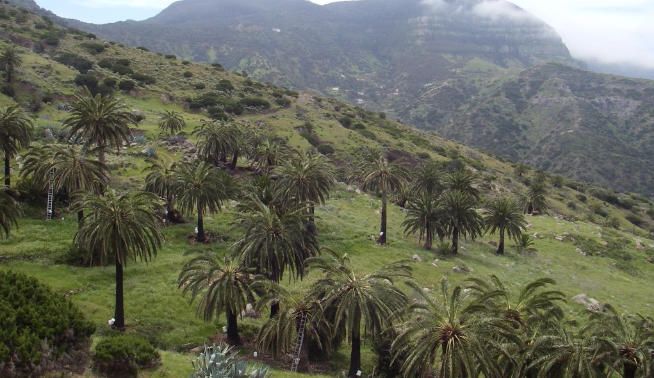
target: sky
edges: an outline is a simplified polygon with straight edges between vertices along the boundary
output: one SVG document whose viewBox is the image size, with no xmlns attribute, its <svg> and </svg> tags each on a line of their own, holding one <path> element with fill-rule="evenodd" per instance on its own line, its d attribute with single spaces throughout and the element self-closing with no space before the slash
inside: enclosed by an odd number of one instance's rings
<svg viewBox="0 0 654 378">
<path fill-rule="evenodd" d="M 513 2 L 554 27 L 576 58 L 614 64 L 629 64 L 654 69 L 654 0 L 513 0 Z M 37 0 L 37 3 L 61 16 L 97 23 L 103 23 L 128 19 L 140 20 L 153 16 L 175 0 Z M 317 3 L 324 4 L 334 0 L 311 0 Z"/>
</svg>

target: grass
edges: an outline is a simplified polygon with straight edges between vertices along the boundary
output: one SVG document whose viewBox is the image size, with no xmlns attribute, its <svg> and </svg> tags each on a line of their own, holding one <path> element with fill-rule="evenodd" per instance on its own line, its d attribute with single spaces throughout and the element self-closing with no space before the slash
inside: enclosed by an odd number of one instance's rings
<svg viewBox="0 0 654 378">
<path fill-rule="evenodd" d="M 535 278 L 547 276 L 557 280 L 559 289 L 569 298 L 577 294 L 584 293 L 603 302 L 609 302 L 624 311 L 652 314 L 651 291 L 645 290 L 654 279 L 654 265 L 645 262 L 645 253 L 629 246 L 628 253 L 637 261 L 638 275 L 633 275 L 618 268 L 614 260 L 604 257 L 581 256 L 571 240 L 558 241 L 556 237 L 567 233 L 598 241 L 611 237 L 623 237 L 634 241 L 633 235 L 615 231 L 610 231 L 585 222 L 569 222 L 546 216 L 528 218 L 531 225 L 529 232 L 538 236 L 535 245 L 538 252 L 532 255 L 519 255 L 510 246 L 506 257 L 497 257 L 489 242 L 494 239 L 488 236 L 475 242 L 465 242 L 463 252 L 457 257 L 441 256 L 422 250 L 414 238 L 405 238 L 401 232 L 402 210 L 392 206 L 389 215 L 389 247 L 379 247 L 372 240 L 378 229 L 378 199 L 365 194 L 350 193 L 341 186 L 328 203 L 317 210 L 322 245 L 349 256 L 357 270 L 367 272 L 394 261 L 419 256 L 422 261 L 413 263 L 414 274 L 421 286 L 435 290 L 442 278 L 446 278 L 454 283 L 460 283 L 471 275 L 452 273 L 453 266 L 468 266 L 475 276 L 497 275 L 513 289 Z M 190 348 L 204 343 L 222 327 L 223 321 L 205 322 L 196 317 L 195 309 L 177 288 L 177 276 L 182 265 L 196 254 L 206 252 L 225 254 L 237 235 L 230 225 L 233 214 L 231 207 L 206 219 L 209 230 L 227 236 L 227 242 L 206 246 L 193 246 L 186 242 L 194 227 L 192 223 L 165 228 L 166 242 L 155 260 L 147 264 L 138 262 L 129 264 L 125 272 L 126 314 L 129 331 L 144 335 L 162 350 L 162 366 L 144 375 L 150 377 L 184 376 L 189 373 L 191 356 L 186 353 Z M 76 229 L 75 217 L 67 213 L 63 220 L 43 221 L 34 217 L 22 219 L 19 227 L 9 240 L 0 242 L 1 269 L 8 269 L 32 275 L 70 297 L 98 327 L 97 335 L 101 337 L 107 328 L 106 323 L 113 313 L 114 272 L 112 267 L 87 268 L 70 266 L 62 263 Z M 345 346 L 332 363 L 332 377 L 347 366 L 348 350 Z M 317 276 L 311 275 L 303 281 L 285 284 L 294 292 L 300 294 Z M 364 354 L 364 370 L 369 371 L 374 367 L 375 355 L 367 349 Z M 580 317 L 583 309 L 571 303 L 566 309 L 572 318 Z M 245 320 L 243 324 L 258 325 L 260 320 Z M 291 376 L 284 372 L 278 371 L 275 376 Z M 645 245 L 653 244 L 651 240 L 642 240 Z"/>
</svg>

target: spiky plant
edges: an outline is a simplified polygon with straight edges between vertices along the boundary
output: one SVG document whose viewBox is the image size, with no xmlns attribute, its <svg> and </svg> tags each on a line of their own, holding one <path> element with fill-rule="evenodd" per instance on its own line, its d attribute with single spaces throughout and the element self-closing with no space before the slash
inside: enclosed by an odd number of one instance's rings
<svg viewBox="0 0 654 378">
<path fill-rule="evenodd" d="M 469 238 L 474 239 L 482 234 L 483 228 L 483 218 L 476 210 L 477 200 L 472 196 L 463 192 L 457 191 L 448 191 L 443 194 L 440 199 L 442 208 L 443 220 L 447 234 L 450 235 L 452 243 L 451 254 L 458 254 L 460 237 Z"/>
<path fill-rule="evenodd" d="M 4 155 L 4 174 L 5 178 L 4 185 L 9 188 L 11 184 L 11 161 L 21 150 L 29 145 L 32 139 L 33 122 L 22 110 L 17 104 L 6 108 L 0 111 L 0 150 Z"/>
<path fill-rule="evenodd" d="M 0 229 L 2 232 L 1 236 L 8 237 L 11 229 L 17 226 L 17 220 L 21 213 L 19 205 L 17 201 L 13 197 L 9 190 L 3 187 L 0 191 Z"/>
<path fill-rule="evenodd" d="M 442 240 L 445 236 L 445 228 L 442 222 L 443 215 L 437 199 L 433 198 L 429 193 L 424 193 L 413 199 L 408 202 L 406 217 L 402 224 L 403 225 L 405 234 L 418 234 L 419 241 L 424 240 L 424 249 L 431 250 L 433 242 L 436 237 Z"/>
<path fill-rule="evenodd" d="M 473 198 L 478 201 L 480 198 L 480 190 L 476 187 L 477 179 L 473 173 L 466 169 L 458 169 L 446 175 L 444 181 L 445 188 L 449 191 L 456 191 L 461 192 Z"/>
<path fill-rule="evenodd" d="M 5 73 L 6 77 L 6 81 L 8 84 L 12 83 L 14 76 L 15 71 L 22 65 L 23 61 L 18 50 L 12 45 L 6 47 L 0 56 L 0 67 Z"/>
<path fill-rule="evenodd" d="M 162 132 L 167 135 L 175 135 L 182 131 L 186 126 L 186 122 L 181 114 L 175 111 L 165 111 L 162 115 L 159 123 L 159 127 Z"/>
</svg>

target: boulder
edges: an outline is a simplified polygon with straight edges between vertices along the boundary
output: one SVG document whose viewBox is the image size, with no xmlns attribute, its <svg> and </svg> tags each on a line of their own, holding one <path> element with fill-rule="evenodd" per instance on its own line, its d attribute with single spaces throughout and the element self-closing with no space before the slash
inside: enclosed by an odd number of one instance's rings
<svg viewBox="0 0 654 378">
<path fill-rule="evenodd" d="M 584 306 L 588 310 L 594 312 L 598 312 L 603 309 L 603 305 L 599 301 L 584 294 L 579 294 L 571 298 L 573 302 Z"/>
<path fill-rule="evenodd" d="M 415 262 L 422 262 L 422 258 L 419 255 L 415 254 L 412 256 L 412 260 Z"/>
<path fill-rule="evenodd" d="M 465 274 L 470 273 L 470 269 L 468 267 L 464 266 L 454 266 L 451 270 L 455 273 Z"/>
</svg>

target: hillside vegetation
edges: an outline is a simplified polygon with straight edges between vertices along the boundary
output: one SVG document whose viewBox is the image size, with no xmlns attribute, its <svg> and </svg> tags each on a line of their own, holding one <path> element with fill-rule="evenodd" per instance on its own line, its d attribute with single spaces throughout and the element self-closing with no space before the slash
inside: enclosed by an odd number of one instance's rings
<svg viewBox="0 0 654 378">
<path fill-rule="evenodd" d="M 432 296 L 441 303 L 440 290 L 444 278 L 455 293 L 475 286 L 470 278 L 488 279 L 493 274 L 506 286 L 501 293 L 516 293 L 527 284 L 544 276 L 557 282 L 542 281 L 543 287 L 558 291 L 542 305 L 502 324 L 498 303 L 467 294 L 460 298 L 465 305 L 481 303 L 498 327 L 514 326 L 521 338 L 531 331 L 568 330 L 575 334 L 587 323 L 600 333 L 613 329 L 609 324 L 622 318 L 611 311 L 652 316 L 650 284 L 654 278 L 653 204 L 646 198 L 582 184 L 511 163 L 387 119 L 383 113 L 371 112 L 336 100 L 263 84 L 215 65 L 199 64 L 98 39 L 88 33 L 62 28 L 40 16 L 0 3 L 0 52 L 14 47 L 21 61 L 0 94 L 0 111 L 16 103 L 34 125 L 32 144 L 11 158 L 11 191 L 0 190 L 0 268 L 33 276 L 73 302 L 95 326 L 94 365 L 74 374 L 91 377 L 116 361 L 112 357 L 125 343 L 147 357 L 122 364 L 145 377 L 181 377 L 191 375 L 203 345 L 218 342 L 242 343 L 239 358 L 269 366 L 273 377 L 336 376 L 362 369 L 364 376 L 382 375 L 380 368 L 397 369 L 384 356 L 419 353 L 410 334 L 394 347 L 376 337 L 394 316 L 390 307 Z M 89 126 L 74 121 L 83 101 L 108 101 L 109 97 L 93 97 L 82 86 L 95 93 L 115 96 L 123 124 L 135 123 L 116 147 L 99 151 L 89 133 L 71 139 L 71 128 Z M 348 316 L 327 314 L 338 337 L 312 336 L 329 340 L 317 353 L 302 351 L 304 374 L 289 373 L 290 351 L 298 313 L 322 313 L 309 294 L 327 309 L 336 304 L 351 311 Z M 194 261 L 200 272 L 215 265 L 239 281 L 248 301 L 257 296 L 262 302 L 251 309 L 234 293 L 220 305 L 202 307 L 203 289 L 191 304 Z M 78 151 L 92 180 L 77 181 L 56 193 L 53 220 L 44 221 L 46 196 L 42 166 L 50 173 L 49 148 L 56 151 L 54 162 L 72 161 Z M 480 217 L 488 214 L 497 198 L 515 198 L 512 216 L 524 220 L 515 239 L 507 235 L 504 255 L 497 255 L 500 235 L 483 232 Z M 320 168 L 311 172 L 326 183 L 319 191 L 325 198 L 301 200 L 290 180 L 295 164 L 307 159 Z M 355 319 L 357 312 L 331 296 L 358 287 L 378 291 L 366 298 L 380 311 L 364 312 L 360 334 L 342 319 Z M 152 162 L 175 163 L 171 197 L 159 185 L 148 185 L 162 200 L 142 192 Z M 417 233 L 405 233 L 405 222 L 420 209 L 418 193 L 435 205 L 429 217 L 433 246 Z M 453 211 L 443 211 L 445 198 L 458 196 L 465 205 L 466 229 L 455 252 Z M 416 376 L 438 366 L 448 356 L 418 356 L 421 363 L 401 366 L 403 376 Z M 273 244 L 262 219 L 283 222 L 296 245 Z M 215 205 L 193 206 L 194 185 L 178 185 L 198 177 L 211 177 L 212 182 L 196 195 L 214 198 Z M 311 253 L 287 264 L 285 275 L 263 251 Z M 114 288 L 118 278 L 119 265 L 124 295 L 125 325 L 114 310 Z M 149 241 L 100 247 L 99 237 L 114 241 L 133 230 Z M 407 315 L 398 329 L 426 329 L 419 321 L 436 317 Z M 92 230 L 119 221 L 132 222 L 120 232 L 99 235 Z M 245 285 L 255 274 L 265 276 L 264 286 L 280 304 L 261 293 L 262 287 Z M 500 350 L 495 343 L 492 348 L 463 348 L 478 357 Z M 393 172 L 398 179 L 383 185 L 374 171 Z M 648 376 L 651 355 L 637 365 L 638 376 Z M 478 368 L 488 375 L 499 370 L 500 362 Z M 275 319 L 286 319 L 285 332 L 275 333 Z M 117 340 L 108 322 L 129 335 Z M 73 195 L 72 184 L 86 192 L 81 201 Z M 380 216 L 386 213 L 388 224 L 380 236 Z M 630 363 L 619 359 L 609 376 Z M 525 361 L 501 361 L 505 370 L 512 367 Z M 22 215 L 16 214 L 13 197 L 21 200 Z M 558 346 L 544 341 L 543 348 L 553 354 Z M 119 206 L 125 218 L 106 215 Z M 209 130 L 230 132 L 211 140 Z M 277 304 L 279 318 L 266 319 Z M 209 209 L 200 223 L 196 209 Z M 573 337 L 568 345 L 583 342 L 584 337 Z M 175 206 L 186 222 L 177 223 Z M 352 277 L 365 281 L 340 285 Z M 428 178 L 432 184 L 419 186 L 420 178 Z M 357 341 L 362 341 L 360 357 L 355 353 Z M 644 340 L 638 354 L 652 346 Z M 230 263 L 235 256 L 248 266 Z M 641 329 L 652 330 L 649 319 Z M 527 325 L 517 325 L 524 314 Z M 452 357 L 458 368 L 462 358 Z"/>
</svg>

